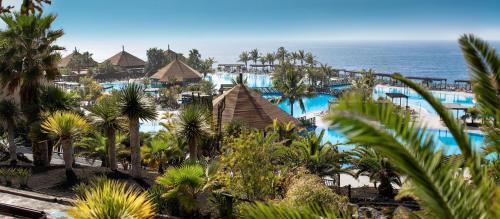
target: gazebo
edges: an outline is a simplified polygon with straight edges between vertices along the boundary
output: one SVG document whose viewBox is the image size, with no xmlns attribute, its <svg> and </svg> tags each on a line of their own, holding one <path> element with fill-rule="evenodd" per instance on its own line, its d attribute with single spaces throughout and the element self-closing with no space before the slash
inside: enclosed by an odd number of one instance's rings
<svg viewBox="0 0 500 219">
<path fill-rule="evenodd" d="M 402 106 L 402 99 L 406 99 L 406 107 L 408 107 L 408 96 L 404 94 L 400 93 L 386 93 L 386 97 L 387 96 L 392 99 L 391 100 L 392 103 L 394 99 L 398 99 L 400 100 L 399 102 L 399 106 Z"/>
<path fill-rule="evenodd" d="M 224 125 L 232 121 L 238 121 L 250 128 L 254 128 L 259 130 L 263 130 L 267 127 L 272 124 L 275 119 L 282 124 L 287 124 L 291 122 L 296 125 L 299 125 L 299 121 L 278 107 L 267 100 L 254 90 L 241 84 L 238 84 L 215 99 L 213 101 L 213 116 L 219 131 L 224 129 Z"/>
<path fill-rule="evenodd" d="M 129 53 L 124 50 L 124 47 L 122 47 L 122 51 L 116 54 L 105 61 L 109 61 L 118 71 L 123 72 L 135 72 L 139 71 L 139 72 L 143 73 L 146 62 L 135 56 Z"/>
<path fill-rule="evenodd" d="M 202 79 L 202 75 L 197 71 L 178 59 L 176 59 L 157 71 L 151 77 L 155 82 L 168 83 L 182 83 L 184 84 L 198 82 Z"/>
</svg>

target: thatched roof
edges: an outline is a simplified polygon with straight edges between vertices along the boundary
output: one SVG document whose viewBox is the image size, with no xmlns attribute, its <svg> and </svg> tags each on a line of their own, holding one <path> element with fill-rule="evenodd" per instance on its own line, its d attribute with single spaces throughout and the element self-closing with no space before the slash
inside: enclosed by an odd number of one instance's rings
<svg viewBox="0 0 500 219">
<path fill-rule="evenodd" d="M 123 68 L 140 67 L 144 67 L 146 63 L 146 62 L 135 56 L 123 50 L 122 51 L 108 59 L 105 61 L 110 61 L 111 65 L 118 66 Z"/>
<path fill-rule="evenodd" d="M 176 59 L 170 63 L 162 68 L 160 69 L 151 76 L 151 78 L 156 79 L 157 79 L 162 82 L 168 82 L 174 79 L 179 82 L 199 80 L 203 77 L 200 73 L 183 62 L 177 59 Z"/>
<path fill-rule="evenodd" d="M 58 66 L 60 68 L 64 68 L 68 67 L 68 65 L 71 61 L 75 55 L 82 55 L 77 51 L 75 49 L 75 51 L 68 55 L 64 57 L 59 61 Z"/>
<path fill-rule="evenodd" d="M 213 115 L 216 120 L 217 117 L 218 106 L 225 101 L 225 106 L 221 117 L 223 126 L 232 121 L 238 121 L 244 123 L 247 127 L 263 130 L 267 127 L 272 124 L 274 119 L 277 119 L 280 123 L 285 124 L 291 122 L 298 126 L 299 121 L 278 107 L 267 100 L 254 90 L 243 85 L 236 85 L 231 89 L 225 92 L 225 93 L 213 100 Z"/>
</svg>

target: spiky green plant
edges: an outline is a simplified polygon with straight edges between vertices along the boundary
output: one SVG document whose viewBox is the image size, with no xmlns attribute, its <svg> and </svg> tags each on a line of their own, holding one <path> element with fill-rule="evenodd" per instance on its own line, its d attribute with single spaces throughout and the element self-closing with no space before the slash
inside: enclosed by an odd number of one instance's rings
<svg viewBox="0 0 500 219">
<path fill-rule="evenodd" d="M 156 182 L 166 188 L 166 192 L 164 195 L 166 198 L 171 200 L 173 199 L 178 201 L 184 211 L 189 214 L 193 214 L 198 207 L 197 198 L 198 194 L 200 193 L 206 182 L 205 177 L 205 173 L 204 169 L 201 165 L 195 164 L 192 164 L 179 167 L 172 167 L 168 168 L 165 174 L 157 178 Z"/>
<path fill-rule="evenodd" d="M 287 100 L 289 101 L 290 109 L 290 113 L 293 117 L 294 113 L 294 103 L 298 102 L 301 110 L 305 113 L 305 106 L 303 100 L 305 97 L 309 97 L 314 94 L 308 92 L 308 87 L 305 83 L 303 78 L 297 67 L 289 63 L 284 63 L 273 75 L 273 84 L 279 92 L 280 91 L 283 95 L 278 99 L 278 103 L 281 103 Z"/>
<path fill-rule="evenodd" d="M 89 109 L 90 113 L 91 111 L 90 118 L 93 125 L 98 128 L 105 133 L 106 137 L 106 150 L 107 158 L 106 160 L 111 170 L 117 170 L 116 153 L 116 133 L 119 131 L 124 131 L 126 126 L 126 118 L 122 117 L 119 110 L 118 105 L 116 98 L 112 97 L 104 97 L 91 107 Z"/>
<path fill-rule="evenodd" d="M 119 104 L 119 108 L 122 115 L 128 118 L 130 139 L 131 157 L 131 164 L 132 168 L 130 172 L 133 177 L 137 178 L 141 177 L 141 163 L 140 150 L 139 127 L 139 120 L 151 121 L 156 119 L 157 113 L 155 106 L 154 106 L 141 85 L 132 83 L 118 93 Z"/>
<path fill-rule="evenodd" d="M 177 119 L 176 132 L 179 137 L 184 138 L 187 143 L 189 147 L 189 155 L 191 160 L 197 160 L 199 155 L 199 143 L 203 136 L 209 136 L 212 132 L 209 123 L 210 118 L 205 107 L 200 104 L 190 104 L 183 107 Z"/>
<path fill-rule="evenodd" d="M 241 218 L 252 219 L 260 219 L 264 218 L 269 219 L 327 219 L 348 218 L 352 218 L 347 214 L 343 214 L 339 212 L 313 204 L 307 207 L 301 207 L 282 205 L 265 204 L 258 202 L 254 204 L 245 204 L 242 208 Z"/>
<path fill-rule="evenodd" d="M 445 156 L 445 152 L 427 129 L 411 119 L 410 115 L 406 113 L 398 113 L 395 107 L 389 103 L 379 103 L 372 101 L 363 102 L 362 96 L 358 94 L 351 94 L 341 99 L 339 105 L 326 117 L 338 130 L 349 138 L 352 142 L 372 147 L 388 158 L 407 176 L 411 186 L 405 191 L 410 191 L 419 200 L 423 207 L 434 218 L 498 218 L 500 214 L 499 209 L 491 208 L 500 202 L 500 188 L 489 175 L 489 165 L 483 165 L 485 157 L 469 139 L 468 135 L 463 130 L 458 122 L 432 94 L 412 81 L 396 73 L 393 78 L 401 82 L 416 92 L 432 106 L 454 138 L 460 150 L 464 162 L 441 162 Z M 496 51 L 485 42 L 472 35 L 465 35 L 460 38 L 460 43 L 471 73 L 473 88 L 480 110 L 485 115 L 490 116 L 486 144 L 499 148 L 500 90 L 500 59 Z"/>
<path fill-rule="evenodd" d="M 85 219 L 100 218 L 139 218 L 141 219 L 154 218 L 155 207 L 150 199 L 148 194 L 133 186 L 128 185 L 125 183 L 113 180 L 105 180 L 100 183 L 97 183 L 84 189 L 83 195 L 79 195 L 67 212 L 70 217 Z"/>
<path fill-rule="evenodd" d="M 319 175 L 321 177 L 328 176 L 332 177 L 337 176 L 335 181 L 339 184 L 339 173 L 349 173 L 346 169 L 342 167 L 344 164 L 348 163 L 350 157 L 348 153 L 339 151 L 338 145 L 334 145 L 329 142 L 323 143 L 323 137 L 326 130 L 322 130 L 319 135 L 313 131 L 305 133 L 304 137 L 297 140 L 292 143 L 292 149 L 293 155 L 299 165 L 304 165 L 311 173 Z"/>
<path fill-rule="evenodd" d="M 54 138 L 58 140 L 63 149 L 63 157 L 65 164 L 66 172 L 68 181 L 73 182 L 76 178 L 72 168 L 73 164 L 73 140 L 78 137 L 79 137 L 89 129 L 89 125 L 86 119 L 79 115 L 73 112 L 57 111 L 46 118 L 41 125 L 42 131 L 50 135 Z"/>
</svg>

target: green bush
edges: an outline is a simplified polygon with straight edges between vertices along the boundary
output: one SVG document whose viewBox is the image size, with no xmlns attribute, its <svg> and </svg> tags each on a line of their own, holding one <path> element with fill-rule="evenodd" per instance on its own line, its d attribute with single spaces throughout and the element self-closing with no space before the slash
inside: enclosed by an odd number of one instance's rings
<svg viewBox="0 0 500 219">
<path fill-rule="evenodd" d="M 20 184 L 21 188 L 25 188 L 27 187 L 27 183 L 31 175 L 31 171 L 29 169 L 21 168 L 0 168 L 0 178 L 6 186 L 11 186 L 15 183 L 13 182 L 17 182 Z"/>
<path fill-rule="evenodd" d="M 286 193 L 286 197 L 283 201 L 287 204 L 298 207 L 302 206 L 306 206 L 312 204 L 317 204 L 321 206 L 340 211 L 344 211 L 347 206 L 347 198 L 334 193 L 332 190 L 325 185 L 321 178 L 316 175 L 306 173 L 302 173 L 292 179 Z"/>
</svg>

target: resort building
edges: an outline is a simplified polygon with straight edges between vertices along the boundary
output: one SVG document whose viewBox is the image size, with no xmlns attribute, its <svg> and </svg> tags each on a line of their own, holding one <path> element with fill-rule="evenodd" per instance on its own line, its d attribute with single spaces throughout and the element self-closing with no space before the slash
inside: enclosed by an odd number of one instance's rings
<svg viewBox="0 0 500 219">
<path fill-rule="evenodd" d="M 291 122 L 296 125 L 299 125 L 299 121 L 281 109 L 264 98 L 256 91 L 242 84 L 238 84 L 213 100 L 213 116 L 218 127 L 221 132 L 224 128 L 225 124 L 229 123 L 232 121 L 237 121 L 242 123 L 248 127 L 263 130 L 273 123 L 276 118 L 280 124 L 287 124 Z"/>
<path fill-rule="evenodd" d="M 153 84 L 159 85 L 160 84 L 186 84 L 199 82 L 202 78 L 202 74 L 201 74 L 196 70 L 187 65 L 187 64 L 176 58 L 176 59 L 157 71 L 151 77 Z"/>
<path fill-rule="evenodd" d="M 109 61 L 118 71 L 118 72 L 139 73 L 144 73 L 144 69 L 146 62 L 135 56 L 129 53 L 124 50 L 124 47 L 122 47 L 122 51 L 111 57 L 105 61 L 105 62 Z"/>
</svg>

